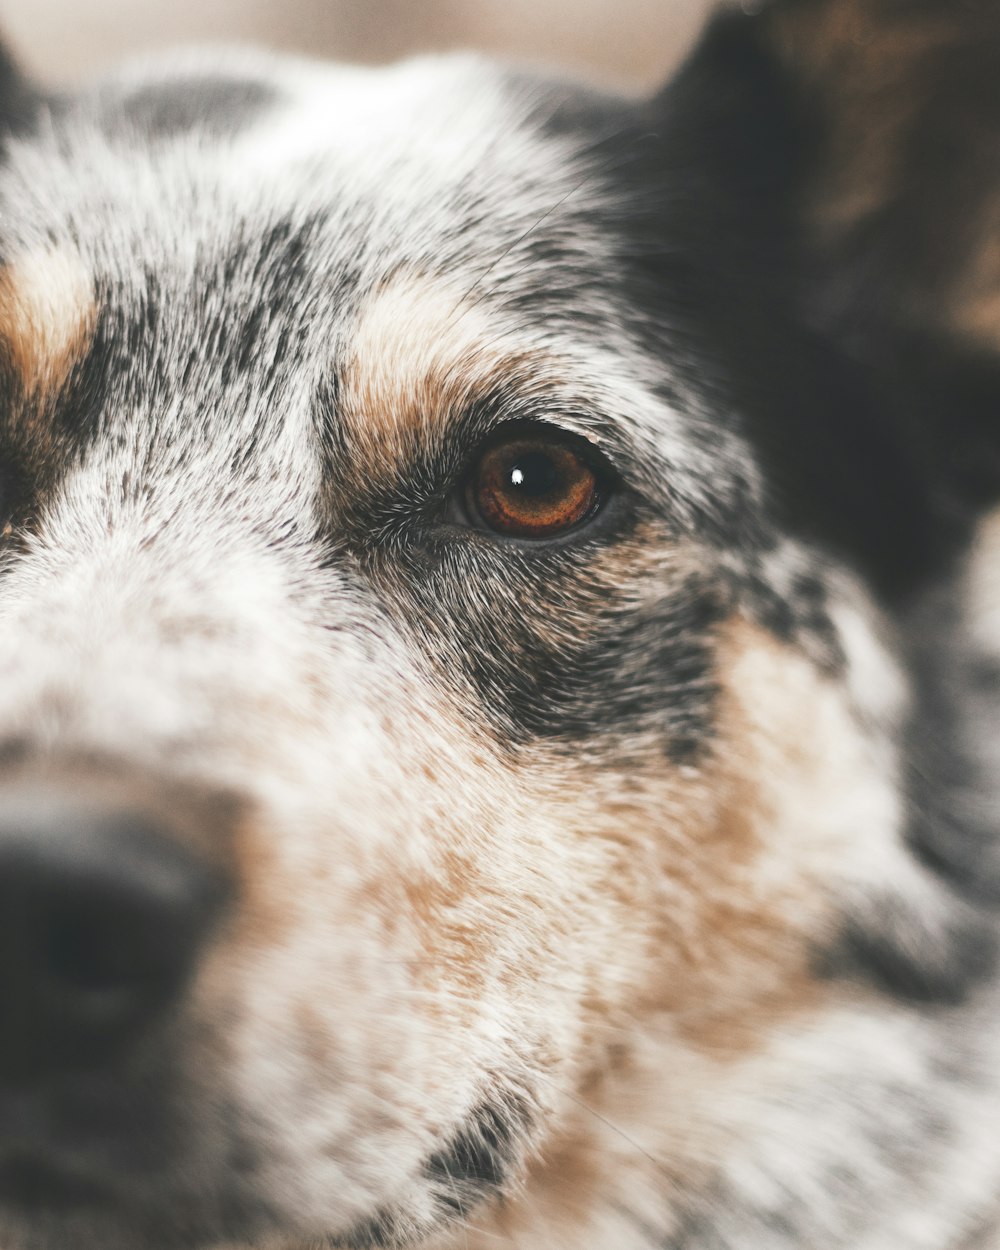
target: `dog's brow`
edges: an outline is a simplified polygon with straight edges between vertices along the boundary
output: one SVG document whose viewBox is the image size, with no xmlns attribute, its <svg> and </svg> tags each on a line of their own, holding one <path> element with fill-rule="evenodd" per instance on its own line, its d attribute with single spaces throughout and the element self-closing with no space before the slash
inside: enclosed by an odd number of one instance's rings
<svg viewBox="0 0 1000 1250">
<path fill-rule="evenodd" d="M 458 412 L 469 407 L 481 394 L 494 392 L 524 357 L 525 345 L 511 339 L 500 316 L 492 314 L 483 304 L 469 305 L 446 281 L 416 274 L 400 276 L 370 294 L 362 304 L 340 375 L 340 417 L 347 440 L 365 472 L 377 476 L 399 465 L 418 441 L 443 434 Z"/>
</svg>

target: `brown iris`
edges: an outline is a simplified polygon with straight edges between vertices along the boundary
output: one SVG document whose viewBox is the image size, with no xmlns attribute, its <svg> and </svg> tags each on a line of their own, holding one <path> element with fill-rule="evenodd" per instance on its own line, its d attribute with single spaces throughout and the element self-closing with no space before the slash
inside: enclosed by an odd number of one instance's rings
<svg viewBox="0 0 1000 1250">
<path fill-rule="evenodd" d="M 467 488 L 467 500 L 472 510 L 488 528 L 505 535 L 524 538 L 546 538 L 555 536 L 582 522 L 596 510 L 600 503 L 600 487 L 597 474 L 574 448 L 570 437 L 553 433 L 517 436 L 498 443 L 483 452 L 475 464 Z"/>
</svg>

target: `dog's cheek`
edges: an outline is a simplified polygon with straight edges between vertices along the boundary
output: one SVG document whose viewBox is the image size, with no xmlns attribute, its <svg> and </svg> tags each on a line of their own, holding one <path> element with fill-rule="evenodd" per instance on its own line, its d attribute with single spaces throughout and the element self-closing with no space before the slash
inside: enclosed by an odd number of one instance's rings
<svg viewBox="0 0 1000 1250">
<path fill-rule="evenodd" d="M 512 1206 L 500 1220 L 505 1235 L 526 1236 L 548 1201 L 563 1210 L 570 1190 L 589 1220 L 619 1204 L 636 1174 L 655 1158 L 656 1193 L 668 1176 L 681 1188 L 699 1184 L 736 1137 L 757 1131 L 759 1070 L 771 1070 L 788 1039 L 820 1032 L 842 1004 L 856 1000 L 857 987 L 826 978 L 816 969 L 816 952 L 834 938 L 853 889 L 889 878 L 905 890 L 914 874 L 900 836 L 900 811 L 886 741 L 905 700 L 899 677 L 864 610 L 845 604 L 834 611 L 847 654 L 844 672 L 834 675 L 745 616 L 733 617 L 721 627 L 715 658 L 719 692 L 711 753 L 696 765 L 670 766 L 652 741 L 639 768 L 642 743 L 633 740 L 628 764 L 613 757 L 538 761 L 535 780 L 546 774 L 548 820 L 597 867 L 585 875 L 576 930 L 564 938 L 565 976 L 579 976 L 577 1084 L 557 1091 L 544 1162 L 532 1164 L 535 1208 Z M 594 1173 L 589 1161 L 609 1154 L 623 1160 L 616 1180 Z M 566 872 L 580 872 L 580 860 L 566 855 Z M 664 1109 L 651 1125 L 650 1104 Z"/>
<path fill-rule="evenodd" d="M 842 679 L 822 674 L 806 656 L 745 618 L 733 618 L 721 632 L 717 658 L 719 697 L 715 751 L 699 782 L 705 797 L 691 805 L 686 818 L 666 834 L 662 870 L 667 892 L 659 926 L 660 948 L 669 953 L 674 972 L 660 999 L 680 1034 L 695 1048 L 737 1053 L 760 1044 L 782 1019 L 820 1010 L 825 992 L 812 971 L 812 950 L 834 923 L 837 880 L 856 855 L 857 832 L 870 829 L 876 841 L 895 832 L 896 797 L 873 756 L 872 745 L 858 723 Z"/>
<path fill-rule="evenodd" d="M 607 969 L 607 984 L 590 986 L 587 1002 L 601 1011 L 636 1007 L 612 983 L 623 978 L 648 1011 L 669 1012 L 672 1028 L 696 1045 L 738 1050 L 766 1032 L 778 1013 L 813 1010 L 823 997 L 823 986 L 811 970 L 813 948 L 835 925 L 838 890 L 845 878 L 864 877 L 880 857 L 897 853 L 898 806 L 890 772 L 888 779 L 876 729 L 862 727 L 846 680 L 823 672 L 799 650 L 744 617 L 733 617 L 720 628 L 714 659 L 717 693 L 712 730 L 703 756 L 696 764 L 671 764 L 654 738 L 595 742 L 585 761 L 555 752 L 535 769 L 547 786 L 549 819 L 574 837 L 597 867 L 589 873 L 591 969 Z M 620 936 L 631 929 L 642 933 L 641 959 L 628 971 Z"/>
</svg>

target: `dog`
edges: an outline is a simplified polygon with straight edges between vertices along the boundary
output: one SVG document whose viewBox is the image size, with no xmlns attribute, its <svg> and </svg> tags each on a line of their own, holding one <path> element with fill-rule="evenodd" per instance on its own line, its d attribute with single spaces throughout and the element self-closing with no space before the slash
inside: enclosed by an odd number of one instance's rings
<svg viewBox="0 0 1000 1250">
<path fill-rule="evenodd" d="M 190 53 L 132 65 L 75 95 L 44 92 L 3 61 L 0 180 L 0 1245 L 5 1250 L 373 1250 L 987 1250 L 1000 1244 L 1000 1008 L 995 967 L 1000 823 L 1000 12 L 992 0 L 770 0 L 718 13 L 684 66 L 654 99 L 633 100 L 459 55 L 362 70 L 246 51 Z"/>
</svg>

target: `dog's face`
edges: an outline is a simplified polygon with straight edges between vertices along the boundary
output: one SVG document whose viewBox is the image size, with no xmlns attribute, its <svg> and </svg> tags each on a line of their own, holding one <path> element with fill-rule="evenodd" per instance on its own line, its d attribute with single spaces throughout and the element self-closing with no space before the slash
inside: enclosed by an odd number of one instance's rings
<svg viewBox="0 0 1000 1250">
<path fill-rule="evenodd" d="M 822 1046 L 792 1063 L 788 1039 L 841 1030 L 843 1053 L 867 1054 L 848 1012 L 871 950 L 879 977 L 948 983 L 966 917 L 908 848 L 899 741 L 912 703 L 889 611 L 940 555 L 931 503 L 902 472 L 879 494 L 896 443 L 875 434 L 859 460 L 853 434 L 882 392 L 798 315 L 771 269 L 788 240 L 736 187 L 785 175 L 745 168 L 725 191 L 696 121 L 719 82 L 712 46 L 673 94 L 649 106 L 596 98 L 461 60 L 365 71 L 236 56 L 141 69 L 74 101 L 19 102 L 0 177 L 4 536 L 0 615 L 0 745 L 4 765 L 2 966 L 13 1005 L 0 1047 L 0 1232 L 6 1250 L 162 1250 L 223 1242 L 376 1246 L 418 1242 L 518 1185 L 577 1195 L 581 1224 L 603 1182 L 598 1144 L 654 1166 L 671 1194 L 700 1186 L 758 1115 L 748 1088 L 810 1087 L 825 1071 Z M 596 1111 L 615 1100 L 624 1145 Z M 634 1219 L 670 1222 L 666 1198 Z"/>
</svg>

